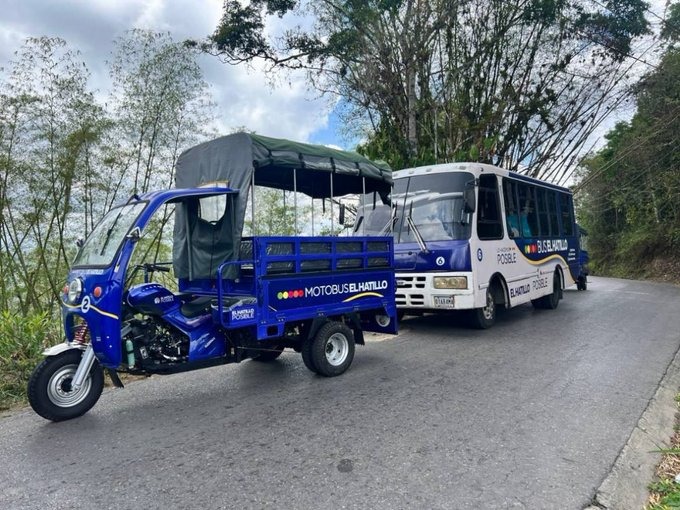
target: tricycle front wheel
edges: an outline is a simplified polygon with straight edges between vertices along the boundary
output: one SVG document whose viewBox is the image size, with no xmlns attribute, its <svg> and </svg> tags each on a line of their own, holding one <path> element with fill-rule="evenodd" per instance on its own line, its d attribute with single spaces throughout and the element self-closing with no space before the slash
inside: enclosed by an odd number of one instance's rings
<svg viewBox="0 0 680 510">
<path fill-rule="evenodd" d="M 307 367 L 319 374 L 328 377 L 340 375 L 348 369 L 353 360 L 355 349 L 355 342 L 352 330 L 343 323 L 331 321 L 325 324 L 320 328 L 312 340 L 308 340 L 308 344 L 303 347 L 303 358 Z M 307 356 L 304 355 L 307 350 Z"/>
<path fill-rule="evenodd" d="M 45 419 L 53 421 L 62 421 L 78 417 L 84 414 L 92 408 L 98 400 L 103 390 L 104 382 L 104 376 L 102 368 L 96 360 L 90 372 L 79 389 L 74 391 L 71 386 L 72 381 L 82 357 L 82 350 L 72 349 L 53 356 L 47 357 L 38 365 L 31 375 L 28 385 L 28 396 L 30 404 L 34 411 Z"/>
</svg>

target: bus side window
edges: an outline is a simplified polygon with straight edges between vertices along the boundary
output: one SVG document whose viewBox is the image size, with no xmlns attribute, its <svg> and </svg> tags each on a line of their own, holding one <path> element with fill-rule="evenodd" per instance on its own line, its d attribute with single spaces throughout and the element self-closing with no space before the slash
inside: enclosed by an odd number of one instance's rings
<svg viewBox="0 0 680 510">
<path fill-rule="evenodd" d="M 507 231 L 510 238 L 519 237 L 520 232 L 519 212 L 517 206 L 516 185 L 513 181 L 504 178 L 503 181 L 504 201 L 506 216 Z"/>
<path fill-rule="evenodd" d="M 564 236 L 574 236 L 574 226 L 573 209 L 571 205 L 571 196 L 564 194 L 560 194 L 559 199 L 560 208 L 560 212 L 562 227 L 562 232 Z"/>
<path fill-rule="evenodd" d="M 559 224 L 558 220 L 557 197 L 557 193 L 554 191 L 547 191 L 547 204 L 548 216 L 551 233 L 551 235 L 555 236 L 559 236 Z"/>
<path fill-rule="evenodd" d="M 543 188 L 537 188 L 536 190 L 538 210 L 539 224 L 540 229 L 539 236 L 548 237 L 552 235 L 548 213 L 547 196 L 550 192 Z"/>
<path fill-rule="evenodd" d="M 534 187 L 526 184 L 520 183 L 518 186 L 518 190 L 519 204 L 521 208 L 520 213 L 520 219 L 521 233 L 523 237 L 532 237 L 538 234 L 539 231 L 538 216 L 536 209 L 535 191 Z"/>
<path fill-rule="evenodd" d="M 497 180 L 496 175 L 481 175 L 479 181 L 479 187 L 477 215 L 477 231 L 479 239 L 499 239 L 503 237 L 503 231 L 500 213 Z"/>
</svg>

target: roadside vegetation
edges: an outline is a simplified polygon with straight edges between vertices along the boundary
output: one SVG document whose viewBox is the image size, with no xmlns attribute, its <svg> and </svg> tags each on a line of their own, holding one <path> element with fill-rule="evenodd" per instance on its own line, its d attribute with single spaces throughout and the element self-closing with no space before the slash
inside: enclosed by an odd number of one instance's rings
<svg viewBox="0 0 680 510">
<path fill-rule="evenodd" d="M 45 347 L 58 343 L 61 336 L 59 325 L 50 321 L 47 313 L 38 313 L 28 316 L 24 316 L 4 309 L 0 314 L 0 411 L 6 410 L 17 404 L 23 404 L 26 399 L 26 383 L 32 371 L 41 360 L 41 353 Z"/>
<path fill-rule="evenodd" d="M 665 48 L 660 62 L 644 76 L 636 86 L 637 111 L 631 121 L 620 123 L 606 135 L 607 146 L 584 161 L 584 170 L 576 190 L 580 223 L 587 229 L 592 271 L 597 274 L 634 278 L 649 278 L 680 283 L 680 129 L 680 4 L 670 7 L 670 15 L 660 38 Z"/>
<path fill-rule="evenodd" d="M 670 448 L 661 451 L 662 458 L 656 472 L 658 480 L 649 485 L 650 497 L 645 510 L 668 510 L 680 508 L 680 483 L 675 481 L 676 476 L 680 475 L 680 415 L 676 415 L 675 433 L 672 439 Z M 680 403 L 680 393 L 676 397 L 676 402 Z"/>
</svg>

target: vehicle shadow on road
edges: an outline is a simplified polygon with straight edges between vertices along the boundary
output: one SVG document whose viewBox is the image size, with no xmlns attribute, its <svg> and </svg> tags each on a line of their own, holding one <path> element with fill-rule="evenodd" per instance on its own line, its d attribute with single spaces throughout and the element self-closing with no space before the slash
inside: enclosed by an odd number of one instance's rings
<svg viewBox="0 0 680 510">
<path fill-rule="evenodd" d="M 428 313 L 421 316 L 405 316 L 400 323 L 400 330 L 404 330 L 417 329 L 423 327 L 441 329 L 449 329 L 453 335 L 459 333 L 463 336 L 467 336 L 477 334 L 486 330 L 480 330 L 470 325 L 470 321 L 465 311 L 450 311 L 452 312 L 432 313 Z M 497 311 L 496 324 L 491 329 L 507 324 L 512 324 L 526 315 L 526 311 L 530 312 L 532 308 L 531 305 L 526 305 L 507 310 L 499 306 Z M 525 313 L 520 312 L 524 309 Z"/>
</svg>

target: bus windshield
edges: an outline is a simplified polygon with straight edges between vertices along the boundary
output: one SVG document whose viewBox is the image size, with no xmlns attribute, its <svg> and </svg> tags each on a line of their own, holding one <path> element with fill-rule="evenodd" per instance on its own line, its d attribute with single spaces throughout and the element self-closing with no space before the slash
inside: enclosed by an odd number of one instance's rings
<svg viewBox="0 0 680 510">
<path fill-rule="evenodd" d="M 355 230 L 357 234 L 376 235 L 387 235 L 393 230 L 396 243 L 417 242 L 418 233 L 425 242 L 469 239 L 471 232 L 471 225 L 467 221 L 463 209 L 463 193 L 466 184 L 474 179 L 473 175 L 467 172 L 429 174 L 395 179 L 392 195 L 392 207 L 382 204 L 374 204 L 372 195 L 366 196 L 363 202 L 364 206 L 359 208 Z"/>
</svg>

